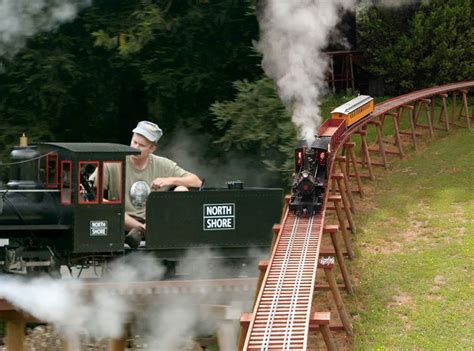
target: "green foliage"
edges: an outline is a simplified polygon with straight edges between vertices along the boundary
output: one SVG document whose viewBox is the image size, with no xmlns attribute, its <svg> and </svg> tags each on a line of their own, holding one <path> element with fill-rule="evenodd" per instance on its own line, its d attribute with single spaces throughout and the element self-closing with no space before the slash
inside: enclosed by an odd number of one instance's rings
<svg viewBox="0 0 474 351">
<path fill-rule="evenodd" d="M 217 102 L 210 107 L 215 119 L 215 125 L 222 132 L 222 137 L 215 142 L 226 150 L 239 151 L 253 155 L 262 161 L 268 170 L 280 173 L 283 184 L 288 183 L 293 172 L 294 147 L 297 141 L 296 129 L 291 121 L 291 117 L 279 99 L 273 83 L 270 78 L 264 76 L 254 82 L 242 81 L 235 82 L 234 86 L 237 92 L 235 99 L 231 101 Z M 337 106 L 353 98 L 350 94 L 342 96 L 328 96 L 322 102 L 321 108 L 323 117 L 329 117 L 329 112 Z"/>
<path fill-rule="evenodd" d="M 252 1 L 189 1 L 142 1 L 140 7 L 128 21 L 126 30 L 119 23 L 105 30 L 95 32 L 96 45 L 116 49 L 116 54 L 138 69 L 141 79 L 145 86 L 150 114 L 157 117 L 158 121 L 165 131 L 171 131 L 176 128 L 183 127 L 193 132 L 211 134 L 216 132 L 207 108 L 213 101 L 231 98 L 233 93 L 232 82 L 244 78 L 253 79 L 262 72 L 258 65 L 259 58 L 253 54 L 251 42 L 257 35 L 257 22 L 252 10 Z"/>
<path fill-rule="evenodd" d="M 279 99 L 271 79 L 266 76 L 252 83 L 245 81 L 238 81 L 233 84 L 238 93 L 234 101 L 218 102 L 212 105 L 211 110 L 215 117 L 216 127 L 225 133 L 217 142 L 226 150 L 242 150 L 249 154 L 253 154 L 262 159 L 271 170 L 277 170 L 288 176 L 291 172 L 293 150 L 296 140 L 296 130 L 287 112 Z"/>
<path fill-rule="evenodd" d="M 358 30 L 359 30 L 361 47 L 365 52 L 368 63 L 367 68 L 374 74 L 383 78 L 389 88 L 389 93 L 395 94 L 425 87 L 472 79 L 474 72 L 474 28 L 471 21 L 474 16 L 474 0 L 431 0 L 430 2 L 399 8 L 401 9 L 371 7 L 359 16 Z"/>
<path fill-rule="evenodd" d="M 165 131 L 164 145 L 174 130 L 185 127 L 190 134 L 195 133 L 214 139 L 216 131 L 209 112 L 209 105 L 216 100 L 231 99 L 234 92 L 232 82 L 239 79 L 253 79 L 262 73 L 250 41 L 257 37 L 258 28 L 251 1 L 199 0 L 142 0 L 138 1 L 118 0 L 95 0 L 92 5 L 84 10 L 75 21 L 63 25 L 53 32 L 40 34 L 29 40 L 26 48 L 11 60 L 0 59 L 0 115 L 1 121 L 0 146 L 3 160 L 22 132 L 26 132 L 32 141 L 52 140 L 71 141 L 107 141 L 128 143 L 131 130 L 139 119 L 156 120 Z"/>
</svg>

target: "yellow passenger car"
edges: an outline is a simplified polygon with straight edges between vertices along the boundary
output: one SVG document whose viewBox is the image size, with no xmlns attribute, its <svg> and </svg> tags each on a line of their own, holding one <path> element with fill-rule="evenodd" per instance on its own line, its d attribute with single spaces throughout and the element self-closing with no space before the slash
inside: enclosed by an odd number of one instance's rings
<svg viewBox="0 0 474 351">
<path fill-rule="evenodd" d="M 349 101 L 338 107 L 331 112 L 331 119 L 345 119 L 347 128 L 352 125 L 364 117 L 371 113 L 374 109 L 374 101 L 372 97 L 365 95 L 359 95 L 359 96 Z"/>
</svg>

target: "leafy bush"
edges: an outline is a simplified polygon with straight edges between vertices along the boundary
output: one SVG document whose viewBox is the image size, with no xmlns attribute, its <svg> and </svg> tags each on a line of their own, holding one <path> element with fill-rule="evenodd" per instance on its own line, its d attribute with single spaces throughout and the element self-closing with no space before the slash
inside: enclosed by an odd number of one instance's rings
<svg viewBox="0 0 474 351">
<path fill-rule="evenodd" d="M 471 23 L 474 16 L 474 0 L 431 0 L 430 2 L 407 6 L 398 9 L 377 7 L 366 8 L 358 17 L 358 26 L 361 47 L 364 51 L 368 62 L 367 67 L 370 72 L 384 79 L 389 94 L 396 94 L 430 86 L 471 79 L 474 75 L 474 28 Z"/>
</svg>

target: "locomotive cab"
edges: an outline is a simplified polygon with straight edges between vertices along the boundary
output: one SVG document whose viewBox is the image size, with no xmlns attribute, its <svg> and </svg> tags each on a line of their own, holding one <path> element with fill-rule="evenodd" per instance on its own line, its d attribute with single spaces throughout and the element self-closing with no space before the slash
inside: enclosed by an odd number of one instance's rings
<svg viewBox="0 0 474 351">
<path fill-rule="evenodd" d="M 2 198 L 2 208 L 0 214 L 0 238 L 9 238 L 9 244 L 1 254 L 0 263 L 4 270 L 13 273 L 27 273 L 35 270 L 44 271 L 53 271 L 60 264 L 75 262 L 82 262 L 95 254 L 110 255 L 123 254 L 123 224 L 124 203 L 122 197 L 111 198 L 102 185 L 102 173 L 107 164 L 119 164 L 120 175 L 124 174 L 124 162 L 127 155 L 140 152 L 126 145 L 103 143 L 39 143 L 35 145 L 15 147 L 12 153 L 11 179 L 4 190 L 0 190 Z M 89 179 L 95 171 L 98 175 L 98 182 Z M 124 184 L 121 184 L 120 196 L 124 191 Z"/>
</svg>

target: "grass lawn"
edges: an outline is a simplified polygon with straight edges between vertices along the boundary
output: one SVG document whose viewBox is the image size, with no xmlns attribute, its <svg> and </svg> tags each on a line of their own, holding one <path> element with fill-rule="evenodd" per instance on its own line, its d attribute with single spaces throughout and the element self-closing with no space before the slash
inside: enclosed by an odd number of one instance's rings
<svg viewBox="0 0 474 351">
<path fill-rule="evenodd" d="M 370 194 L 359 202 L 355 219 L 358 231 L 354 238 L 358 257 L 350 265 L 356 283 L 354 296 L 346 300 L 353 317 L 355 332 L 354 349 L 359 350 L 455 350 L 474 348 L 474 132 L 457 128 L 449 133 L 439 132 L 437 138 L 426 148 L 416 154 L 410 149 L 404 161 L 391 157 L 392 167 L 388 172 L 380 170 L 376 181 L 368 183 L 364 188 Z"/>
</svg>

